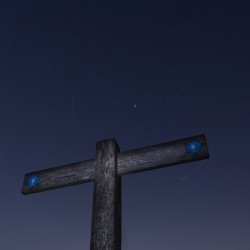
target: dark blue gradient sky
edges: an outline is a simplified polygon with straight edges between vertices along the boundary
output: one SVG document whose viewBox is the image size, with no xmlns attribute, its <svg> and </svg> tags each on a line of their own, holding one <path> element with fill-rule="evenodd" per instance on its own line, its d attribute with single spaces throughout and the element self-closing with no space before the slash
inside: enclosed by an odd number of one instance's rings
<svg viewBox="0 0 250 250">
<path fill-rule="evenodd" d="M 249 7 L 246 2 L 214 1 L 76 1 L 1 0 L 0 5 L 0 108 L 1 112 L 0 135 L 1 140 L 0 191 L 1 202 L 0 225 L 0 250 L 78 250 L 89 249 L 93 187 L 92 183 L 25 196 L 21 194 L 22 181 L 25 173 L 73 162 L 94 158 L 96 141 L 115 137 L 122 151 L 183 138 L 204 133 L 207 139 L 211 159 L 122 177 L 122 250 L 249 250 L 250 215 L 250 167 L 249 163 L 250 119 L 250 22 Z"/>
</svg>

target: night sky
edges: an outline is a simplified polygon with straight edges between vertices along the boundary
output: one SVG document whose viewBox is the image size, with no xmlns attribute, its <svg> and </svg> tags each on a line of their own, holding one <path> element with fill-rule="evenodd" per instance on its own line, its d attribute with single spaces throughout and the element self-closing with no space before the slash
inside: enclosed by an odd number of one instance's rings
<svg viewBox="0 0 250 250">
<path fill-rule="evenodd" d="M 250 167 L 249 163 L 250 119 L 250 7 L 239 1 L 138 1 L 78 1 L 1 0 L 0 5 L 0 109 L 1 113 L 0 134 L 0 170 L 0 248 L 4 250 L 78 250 L 89 249 L 90 243 L 93 183 L 89 183 L 25 196 L 21 192 L 22 184 L 25 173 L 95 158 L 96 142 L 115 137 L 121 152 L 202 134 L 206 135 L 210 159 L 129 175 L 122 177 L 122 250 L 249 250 L 250 240 Z"/>
</svg>

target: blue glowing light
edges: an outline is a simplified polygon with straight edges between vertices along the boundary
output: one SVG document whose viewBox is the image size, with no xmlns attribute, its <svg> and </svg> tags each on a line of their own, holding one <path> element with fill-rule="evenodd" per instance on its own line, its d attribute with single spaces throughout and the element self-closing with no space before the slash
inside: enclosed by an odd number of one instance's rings
<svg viewBox="0 0 250 250">
<path fill-rule="evenodd" d="M 39 181 L 39 178 L 36 176 L 32 176 L 28 179 L 27 183 L 30 188 L 31 188 L 37 185 Z"/>
<path fill-rule="evenodd" d="M 186 152 L 192 154 L 201 152 L 200 151 L 202 146 L 200 142 L 194 140 L 190 142 L 186 145 Z"/>
</svg>

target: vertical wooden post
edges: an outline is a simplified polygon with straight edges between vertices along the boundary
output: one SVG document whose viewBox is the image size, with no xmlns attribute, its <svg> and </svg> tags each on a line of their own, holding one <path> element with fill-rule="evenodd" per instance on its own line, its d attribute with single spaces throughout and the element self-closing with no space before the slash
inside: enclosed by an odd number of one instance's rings
<svg viewBox="0 0 250 250">
<path fill-rule="evenodd" d="M 121 179 L 117 173 L 117 154 L 119 151 L 119 147 L 114 139 L 107 140 L 98 142 L 96 148 L 96 163 L 95 170 L 94 189 L 91 234 L 91 241 L 90 250 L 121 250 Z"/>
</svg>

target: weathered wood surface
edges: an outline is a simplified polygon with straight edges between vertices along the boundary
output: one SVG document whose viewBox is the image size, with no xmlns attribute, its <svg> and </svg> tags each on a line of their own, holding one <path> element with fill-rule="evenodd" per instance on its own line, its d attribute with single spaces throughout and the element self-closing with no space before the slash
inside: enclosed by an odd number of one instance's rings
<svg viewBox="0 0 250 250">
<path fill-rule="evenodd" d="M 209 158 L 209 156 L 206 139 L 204 135 L 198 135 L 196 136 L 190 137 L 183 139 L 155 145 L 119 153 L 117 156 L 117 171 L 119 176 L 165 167 L 184 163 L 196 161 Z M 93 181 L 95 177 L 95 159 L 89 160 L 57 167 L 29 173 L 25 174 L 22 190 L 22 194 L 30 194 L 64 187 Z M 185 148 L 186 144 L 192 140 L 196 140 L 202 144 L 201 152 L 194 154 L 187 153 Z M 27 181 L 32 175 L 38 176 L 39 182 L 37 185 L 31 188 L 27 186 Z"/>
<path fill-rule="evenodd" d="M 205 135 L 199 135 L 192 137 L 183 139 L 165 143 L 142 148 L 124 152 L 118 155 L 118 172 L 119 176 L 140 172 L 170 166 L 209 158 L 209 155 Z M 196 154 L 190 154 L 186 152 L 186 144 L 193 140 L 199 141 L 202 145 L 201 151 Z"/>
<path fill-rule="evenodd" d="M 70 186 L 84 183 L 89 182 L 94 180 L 94 173 L 95 175 L 94 168 L 95 160 L 94 159 L 61 166 L 28 173 L 25 175 L 23 184 L 22 193 L 24 194 L 28 194 L 40 192 Z M 38 176 L 39 182 L 35 187 L 29 188 L 27 184 L 27 180 L 32 176 Z"/>
<path fill-rule="evenodd" d="M 92 219 L 91 236 L 91 241 L 90 250 L 121 250 L 121 178 L 117 173 L 117 153 L 119 152 L 119 148 L 115 140 L 105 140 L 97 144 L 95 167 L 94 192 L 93 201 Z"/>
</svg>

